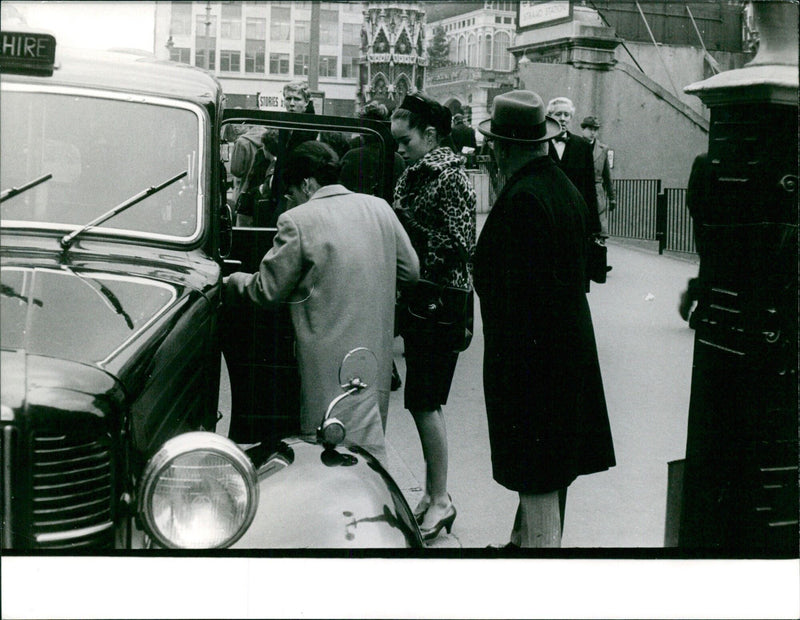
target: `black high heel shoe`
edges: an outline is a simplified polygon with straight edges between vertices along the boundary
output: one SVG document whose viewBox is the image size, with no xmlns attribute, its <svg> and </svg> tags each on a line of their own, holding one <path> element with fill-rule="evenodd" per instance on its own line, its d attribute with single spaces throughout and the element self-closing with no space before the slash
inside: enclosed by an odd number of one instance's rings
<svg viewBox="0 0 800 620">
<path fill-rule="evenodd" d="M 450 507 L 445 516 L 430 528 L 420 528 L 420 532 L 424 541 L 429 541 L 435 539 L 444 527 L 448 534 L 451 532 L 454 521 L 457 515 L 456 507 L 451 502 Z"/>
</svg>

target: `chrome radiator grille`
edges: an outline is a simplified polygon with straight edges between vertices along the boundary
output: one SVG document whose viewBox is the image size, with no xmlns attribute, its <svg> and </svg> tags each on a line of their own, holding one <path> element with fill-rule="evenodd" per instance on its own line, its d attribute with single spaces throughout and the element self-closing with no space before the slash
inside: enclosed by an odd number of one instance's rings
<svg viewBox="0 0 800 620">
<path fill-rule="evenodd" d="M 89 438 L 57 433 L 48 434 L 40 433 L 34 436 L 32 450 L 33 464 L 30 521 L 30 535 L 36 548 L 55 549 L 113 546 L 113 509 L 114 483 L 110 439 L 106 436 Z"/>
</svg>

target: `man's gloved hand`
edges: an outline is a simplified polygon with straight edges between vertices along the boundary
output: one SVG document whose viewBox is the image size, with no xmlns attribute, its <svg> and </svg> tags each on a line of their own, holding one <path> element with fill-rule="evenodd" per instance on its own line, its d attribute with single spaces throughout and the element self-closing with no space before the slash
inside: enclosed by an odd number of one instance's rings
<svg viewBox="0 0 800 620">
<path fill-rule="evenodd" d="M 610 200 L 609 203 L 608 210 L 609 212 L 615 210 L 617 205 L 615 200 Z"/>
</svg>

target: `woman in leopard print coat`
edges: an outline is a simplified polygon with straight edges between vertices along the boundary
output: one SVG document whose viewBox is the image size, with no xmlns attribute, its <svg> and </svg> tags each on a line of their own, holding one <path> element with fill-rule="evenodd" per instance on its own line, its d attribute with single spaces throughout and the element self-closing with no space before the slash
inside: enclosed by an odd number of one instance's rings
<svg viewBox="0 0 800 620">
<path fill-rule="evenodd" d="M 392 116 L 392 133 L 398 144 L 398 152 L 408 165 L 399 179 L 395 191 L 394 207 L 410 238 L 419 258 L 421 279 L 448 286 L 471 288 L 471 263 L 476 241 L 476 196 L 464 169 L 463 160 L 440 142 L 450 134 L 450 111 L 420 92 L 406 96 Z M 411 413 L 419 433 L 426 466 L 426 485 L 425 494 L 414 512 L 425 540 L 434 539 L 443 528 L 450 530 L 457 512 L 447 491 L 448 450 L 444 417 L 441 406 L 446 404 L 458 357 L 444 342 L 427 332 L 423 334 L 401 323 L 407 369 L 404 394 L 405 406 Z"/>
</svg>

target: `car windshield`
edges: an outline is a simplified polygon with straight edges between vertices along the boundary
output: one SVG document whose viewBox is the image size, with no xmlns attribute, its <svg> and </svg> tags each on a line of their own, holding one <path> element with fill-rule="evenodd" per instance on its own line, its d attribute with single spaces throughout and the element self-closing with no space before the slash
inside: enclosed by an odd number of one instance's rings
<svg viewBox="0 0 800 620">
<path fill-rule="evenodd" d="M 198 235 L 202 212 L 198 191 L 200 139 L 199 117 L 193 110 L 149 101 L 139 97 L 127 99 L 4 88 L 0 110 L 0 192 L 22 187 L 45 175 L 52 174 L 52 178 L 13 195 L 0 204 L 0 217 L 4 226 L 63 227 L 82 226 L 131 197 L 183 171 L 188 171 L 187 176 L 99 226 L 96 230 L 170 239 L 187 239 Z"/>
</svg>

